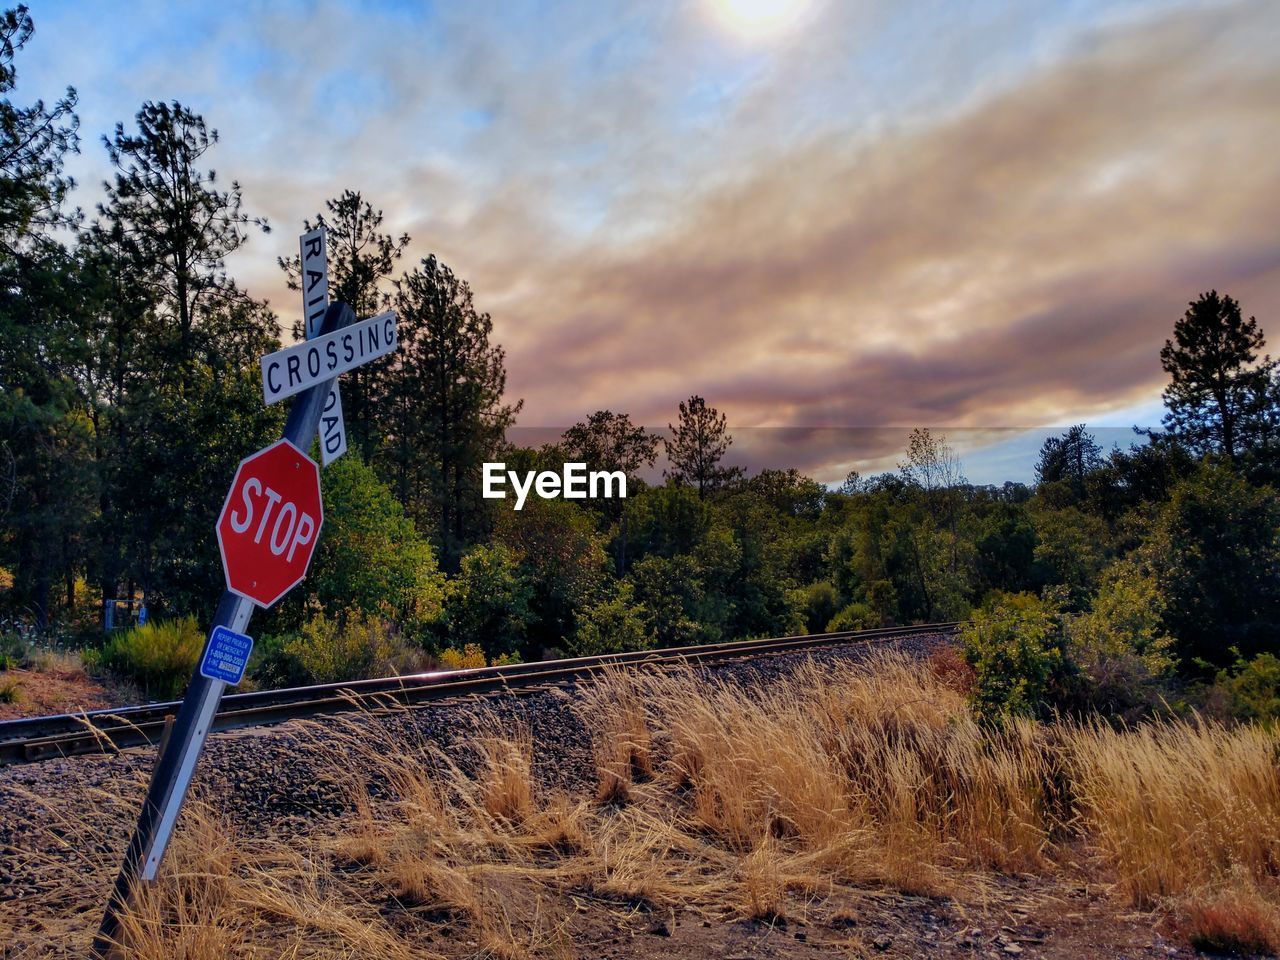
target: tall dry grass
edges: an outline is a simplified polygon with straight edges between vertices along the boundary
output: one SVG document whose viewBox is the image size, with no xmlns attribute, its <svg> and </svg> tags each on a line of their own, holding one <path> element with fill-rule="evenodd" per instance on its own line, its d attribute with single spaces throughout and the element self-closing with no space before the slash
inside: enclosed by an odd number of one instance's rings
<svg viewBox="0 0 1280 960">
<path fill-rule="evenodd" d="M 528 729 L 481 709 L 459 752 L 413 735 L 383 716 L 356 717 L 314 728 L 334 766 L 323 778 L 347 785 L 351 809 L 341 820 L 300 838 L 233 840 L 224 824 L 199 803 L 185 819 L 163 880 L 142 896 L 122 932 L 133 957 L 234 957 L 264 955 L 431 957 L 448 944 L 471 944 L 483 955 L 508 958 L 571 955 L 577 906 L 585 901 L 625 916 L 636 910 L 684 910 L 771 922 L 804 914 L 816 900 L 865 887 L 970 899 L 979 898 L 995 872 L 1030 874 L 1080 870 L 1114 884 L 1118 903 L 1173 911 L 1188 939 L 1200 944 L 1280 948 L 1280 780 L 1277 735 L 1257 727 L 1174 721 L 1134 729 L 1011 721 L 1000 730 L 976 723 L 962 695 L 922 663 L 885 653 L 859 664 L 806 666 L 769 685 L 743 688 L 688 669 L 612 671 L 577 692 L 574 706 L 592 739 L 597 781 L 572 794 L 546 788 L 533 775 L 534 740 Z"/>
<path fill-rule="evenodd" d="M 1213 722 L 1192 720 L 1156 723 L 1120 733 L 1097 724 L 1066 729 L 1064 740 L 1081 827 L 1115 874 L 1117 885 L 1129 902 L 1148 907 L 1166 898 L 1239 880 L 1272 883 L 1280 870 L 1280 734 L 1252 724 L 1228 728 Z"/>
</svg>

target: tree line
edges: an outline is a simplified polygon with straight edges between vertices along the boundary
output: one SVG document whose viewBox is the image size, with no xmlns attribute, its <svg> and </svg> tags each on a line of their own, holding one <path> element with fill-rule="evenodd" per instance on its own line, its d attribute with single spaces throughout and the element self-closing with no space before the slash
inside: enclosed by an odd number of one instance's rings
<svg viewBox="0 0 1280 960">
<path fill-rule="evenodd" d="M 725 415 L 697 394 L 680 402 L 662 437 L 616 411 L 595 411 L 542 448 L 512 447 L 506 438 L 522 403 L 507 396 L 505 356 L 468 283 L 434 255 L 406 263 L 409 237 L 385 229 L 382 212 L 358 190 L 345 190 L 304 224 L 328 228 L 331 294 L 364 317 L 392 305 L 400 318 L 400 350 L 342 379 L 350 452 L 323 473 L 326 524 L 310 577 L 263 620 L 263 675 L 311 671 L 344 643 L 354 651 L 477 647 L 487 658 L 592 652 L 1008 613 L 1021 623 L 1050 619 L 1098 690 L 1121 674 L 1130 688 L 1161 676 L 1205 676 L 1275 651 L 1280 615 L 1280 515 L 1274 490 L 1280 458 L 1280 379 L 1259 326 L 1231 297 L 1211 290 L 1190 303 L 1159 355 L 1169 377 L 1162 428 L 1105 452 L 1082 424 L 1043 444 L 1033 484 L 971 485 L 946 437 L 922 428 L 908 436 L 900 469 L 829 488 L 791 469 L 748 475 L 724 461 L 733 441 Z M 0 497 L 0 604 L 34 621 L 95 629 L 104 598 L 145 596 L 153 615 L 205 617 L 222 579 L 212 524 L 238 460 L 278 436 L 283 411 L 263 405 L 255 360 L 280 345 L 280 318 L 227 274 L 227 257 L 271 228 L 245 207 L 239 185 L 214 173 L 218 133 L 188 105 L 150 101 L 101 140 L 113 173 L 91 214 L 75 208 L 65 158 L 82 147 L 73 89 L 53 104 L 14 105 L 17 59 L 35 29 L 24 6 L 0 17 Z M 515 470 L 557 469 L 568 459 L 629 475 L 627 500 L 529 501 L 522 512 L 481 498 L 480 464 L 499 458 Z M 667 466 L 661 483 L 644 483 L 663 450 Z M 278 266 L 296 288 L 298 259 L 283 257 Z"/>
</svg>

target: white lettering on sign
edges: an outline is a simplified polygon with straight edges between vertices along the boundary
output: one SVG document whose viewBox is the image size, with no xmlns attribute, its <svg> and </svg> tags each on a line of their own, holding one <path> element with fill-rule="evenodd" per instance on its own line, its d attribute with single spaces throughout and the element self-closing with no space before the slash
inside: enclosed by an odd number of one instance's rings
<svg viewBox="0 0 1280 960">
<path fill-rule="evenodd" d="M 482 497 L 486 499 L 506 499 L 506 493 L 502 486 L 508 481 L 516 494 L 514 509 L 518 511 L 522 509 L 531 490 L 544 499 L 552 499 L 558 496 L 568 499 L 603 498 L 625 498 L 627 494 L 627 477 L 623 471 L 587 471 L 587 464 L 580 462 L 565 462 L 561 473 L 550 471 L 527 471 L 523 476 L 515 471 L 507 471 L 505 462 L 485 462 L 482 468 Z"/>
<path fill-rule="evenodd" d="M 378 358 L 394 350 L 398 346 L 396 316 L 393 310 L 376 316 L 309 341 L 285 348 L 263 357 L 260 362 L 265 402 L 272 404 Z"/>
<path fill-rule="evenodd" d="M 300 237 L 300 264 L 306 339 L 311 340 L 318 336 L 328 304 L 327 232 L 323 226 Z M 347 452 L 347 444 L 343 413 L 338 384 L 334 382 L 326 399 L 318 431 L 323 465 L 327 466 Z"/>
<path fill-rule="evenodd" d="M 346 453 L 348 448 L 340 396 L 336 382 L 330 391 L 322 412 L 319 431 L 322 457 L 322 461 L 325 467 Z"/>
<path fill-rule="evenodd" d="M 286 501 L 278 511 L 274 509 L 283 499 L 282 495 L 269 486 L 265 486 L 257 477 L 250 477 L 243 484 L 241 494 L 243 509 L 233 508 L 228 521 L 236 534 L 246 534 L 260 508 L 261 516 L 252 541 L 260 544 L 270 525 L 268 544 L 272 554 L 279 556 L 287 552 L 286 560 L 291 562 L 297 549 L 310 543 L 316 532 L 316 520 L 310 513 L 300 510 L 295 503 Z"/>
<path fill-rule="evenodd" d="M 300 284 L 303 295 L 306 339 L 313 339 L 318 333 L 329 302 L 326 239 L 326 229 L 320 227 L 300 237 Z"/>
</svg>

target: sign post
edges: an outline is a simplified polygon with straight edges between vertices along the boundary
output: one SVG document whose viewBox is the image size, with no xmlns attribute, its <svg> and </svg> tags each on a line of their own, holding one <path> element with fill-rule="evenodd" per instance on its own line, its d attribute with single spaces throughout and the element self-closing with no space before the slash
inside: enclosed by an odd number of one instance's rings
<svg viewBox="0 0 1280 960">
<path fill-rule="evenodd" d="M 162 749 L 91 953 L 103 958 L 116 942 L 121 914 L 139 881 L 154 881 L 226 683 L 240 680 L 253 641 L 244 635 L 255 605 L 271 606 L 305 575 L 323 520 L 317 467 L 304 453 L 317 434 L 330 393 L 336 394 L 336 375 L 393 350 L 397 342 L 394 312 L 357 323 L 349 305 L 334 302 L 324 310 L 316 339 L 272 354 L 263 360 L 264 391 L 268 403 L 295 395 L 281 440 L 241 462 L 219 520 L 218 533 L 227 580 L 200 663 L 194 671 L 166 745 Z M 282 367 L 272 369 L 280 389 L 273 394 L 267 387 L 267 362 L 275 357 Z M 304 352 L 317 345 L 323 353 Z"/>
</svg>

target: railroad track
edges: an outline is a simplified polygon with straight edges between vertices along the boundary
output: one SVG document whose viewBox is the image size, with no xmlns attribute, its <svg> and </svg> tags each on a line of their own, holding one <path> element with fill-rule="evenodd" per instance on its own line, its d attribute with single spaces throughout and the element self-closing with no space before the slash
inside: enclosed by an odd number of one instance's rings
<svg viewBox="0 0 1280 960">
<path fill-rule="evenodd" d="M 223 697 L 212 726 L 213 732 L 355 710 L 413 704 L 565 683 L 586 677 L 609 666 L 629 664 L 706 663 L 773 655 L 859 642 L 885 642 L 910 636 L 954 632 L 957 621 L 913 626 L 837 632 L 622 653 L 558 660 L 233 694 Z M 0 767 L 51 758 L 105 752 L 158 742 L 169 717 L 176 715 L 179 701 L 0 722 Z"/>
</svg>

